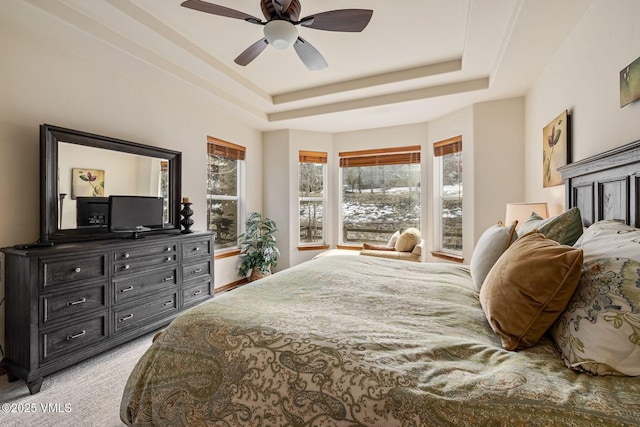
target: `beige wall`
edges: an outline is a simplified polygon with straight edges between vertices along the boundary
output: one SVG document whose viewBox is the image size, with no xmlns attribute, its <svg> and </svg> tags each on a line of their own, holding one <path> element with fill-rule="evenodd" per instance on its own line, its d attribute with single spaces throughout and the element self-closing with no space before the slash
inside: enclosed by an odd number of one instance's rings
<svg viewBox="0 0 640 427">
<path fill-rule="evenodd" d="M 262 162 L 261 133 L 219 107 L 217 99 L 205 97 L 148 65 L 45 16 L 36 9 L 20 2 L 13 2 L 0 15 L 0 79 L 2 83 L 0 98 L 0 241 L 0 247 L 35 241 L 39 236 L 39 124 L 46 123 L 181 151 L 183 155 L 182 194 L 192 197 L 196 230 L 205 228 L 206 136 L 210 135 L 246 146 L 248 172 L 246 206 L 247 210 L 260 210 L 262 205 Z M 216 264 L 216 283 L 225 283 L 234 267 Z M 0 343 L 4 342 L 4 307 L 0 311 Z M 4 282 L 0 286 L 0 300 L 4 294 Z M 78 52 L 80 41 L 87 51 Z"/>
<path fill-rule="evenodd" d="M 477 240 L 488 227 L 504 219 L 506 203 L 524 199 L 523 155 L 524 115 L 524 99 L 519 97 L 510 99 L 479 103 L 433 121 L 429 122 L 429 162 L 433 163 L 432 143 L 462 134 L 463 143 L 463 254 L 465 263 L 469 263 Z M 430 206 L 437 206 L 439 183 L 435 179 Z M 428 243 L 429 251 L 434 249 L 436 235 Z M 437 227 L 435 217 L 428 222 Z M 430 254 L 426 260 L 434 261 Z"/>
<path fill-rule="evenodd" d="M 573 161 L 577 161 L 615 147 L 640 139 L 640 101 L 620 109 L 619 102 L 619 72 L 640 55 L 640 2 L 636 0 L 596 0 L 561 47 L 552 61 L 526 96 L 525 172 L 526 182 L 526 199 L 532 201 L 544 200 L 550 203 L 550 213 L 556 214 L 564 210 L 564 185 L 545 189 L 542 185 L 542 128 L 566 109 L 572 114 Z"/>
</svg>

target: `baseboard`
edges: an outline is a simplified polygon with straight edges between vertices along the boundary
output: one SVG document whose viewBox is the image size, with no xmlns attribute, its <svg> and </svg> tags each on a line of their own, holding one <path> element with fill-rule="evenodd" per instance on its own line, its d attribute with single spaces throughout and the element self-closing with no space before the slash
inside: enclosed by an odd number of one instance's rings
<svg viewBox="0 0 640 427">
<path fill-rule="evenodd" d="M 248 283 L 248 279 L 244 277 L 244 279 L 239 280 L 217 288 L 216 287 L 214 291 L 215 295 L 222 294 L 222 293 L 230 291 L 247 283 Z"/>
</svg>

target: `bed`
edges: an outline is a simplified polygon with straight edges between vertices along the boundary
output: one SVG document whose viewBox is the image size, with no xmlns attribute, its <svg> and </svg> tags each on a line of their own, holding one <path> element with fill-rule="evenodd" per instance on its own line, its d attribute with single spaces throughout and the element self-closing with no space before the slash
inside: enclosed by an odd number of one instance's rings
<svg viewBox="0 0 640 427">
<path fill-rule="evenodd" d="M 570 369 L 558 350 L 557 336 L 547 332 L 533 345 L 514 351 L 508 350 L 488 316 L 468 266 L 408 262 L 370 257 L 321 257 L 228 292 L 180 315 L 161 333 L 130 374 L 121 403 L 121 419 L 128 425 L 316 426 L 380 426 L 503 425 L 550 426 L 637 425 L 640 419 L 640 380 L 635 376 L 585 373 L 583 368 Z M 564 168 L 568 206 L 580 206 L 586 226 L 608 219 L 621 219 L 635 227 L 640 201 L 635 197 L 640 145 L 636 143 Z M 579 305 L 572 298 L 562 315 Z M 562 331 L 558 321 L 553 325 L 559 335 Z"/>
</svg>

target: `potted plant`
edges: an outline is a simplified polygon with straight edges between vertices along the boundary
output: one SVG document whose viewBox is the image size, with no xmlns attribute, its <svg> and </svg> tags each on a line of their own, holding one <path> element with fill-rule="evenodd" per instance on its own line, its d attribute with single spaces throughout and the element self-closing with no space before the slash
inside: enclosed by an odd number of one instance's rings
<svg viewBox="0 0 640 427">
<path fill-rule="evenodd" d="M 258 212 L 253 212 L 249 216 L 246 222 L 246 231 L 238 237 L 241 249 L 239 273 L 243 278 L 251 271 L 252 273 L 248 281 L 252 281 L 271 274 L 271 268 L 276 266 L 280 253 L 276 246 L 276 239 L 274 234 L 277 230 L 275 222 L 271 219 L 267 218 L 263 218 L 262 214 Z"/>
</svg>

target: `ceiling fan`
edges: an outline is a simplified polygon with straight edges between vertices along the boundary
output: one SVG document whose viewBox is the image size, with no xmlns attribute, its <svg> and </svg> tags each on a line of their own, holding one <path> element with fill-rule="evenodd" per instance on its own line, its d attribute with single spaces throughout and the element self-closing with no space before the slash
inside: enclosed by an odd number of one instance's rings
<svg viewBox="0 0 640 427">
<path fill-rule="evenodd" d="M 261 8 L 266 21 L 233 9 L 199 0 L 188 0 L 183 2 L 181 6 L 195 10 L 226 17 L 244 20 L 250 23 L 264 26 L 264 37 L 249 47 L 234 60 L 238 65 L 245 66 L 255 59 L 269 45 L 279 49 L 286 49 L 293 45 L 294 49 L 302 61 L 309 70 L 321 70 L 328 66 L 327 62 L 317 49 L 304 39 L 298 35 L 297 25 L 320 30 L 344 32 L 361 32 L 368 24 L 374 11 L 365 9 L 343 9 L 324 12 L 308 16 L 300 19 L 301 6 L 299 0 L 260 0 Z"/>
</svg>

